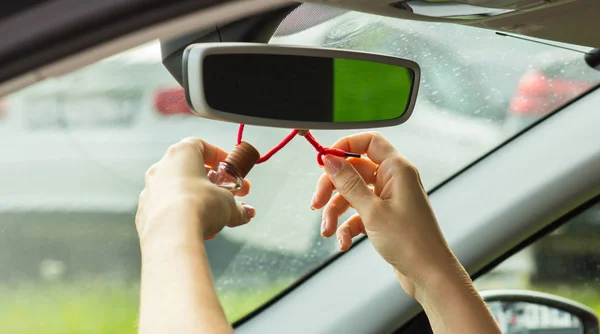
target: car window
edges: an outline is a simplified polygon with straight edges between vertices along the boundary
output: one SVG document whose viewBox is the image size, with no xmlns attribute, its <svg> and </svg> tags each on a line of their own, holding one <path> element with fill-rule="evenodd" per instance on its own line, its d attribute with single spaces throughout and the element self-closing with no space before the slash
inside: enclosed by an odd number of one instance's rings
<svg viewBox="0 0 600 334">
<path fill-rule="evenodd" d="M 48 79 L 5 98 L 0 114 L 0 297 L 0 328 L 9 333 L 68 332 L 104 332 L 133 333 L 136 329 L 140 259 L 134 220 L 138 196 L 143 187 L 145 170 L 160 158 L 169 146 L 187 136 L 198 136 L 229 151 L 235 145 L 237 125 L 194 117 L 187 108 L 182 89 L 162 65 L 159 45 L 156 40 L 61 77 Z M 490 31 L 453 25 L 406 21 L 331 9 L 323 6 L 303 5 L 284 20 L 270 43 L 302 44 L 317 47 L 330 47 L 380 53 L 417 60 L 424 73 L 414 116 L 402 126 L 377 129 L 420 169 L 426 189 L 430 189 L 496 146 L 531 121 L 551 112 L 600 81 L 596 72 L 588 71 L 581 55 L 495 35 Z M 321 212 L 310 210 L 310 198 L 322 170 L 316 165 L 314 149 L 303 140 L 295 140 L 266 163 L 256 166 L 248 177 L 252 183 L 252 192 L 244 200 L 258 209 L 251 225 L 225 230 L 206 245 L 217 290 L 228 318 L 234 322 L 257 308 L 337 253 L 336 242 L 320 237 Z M 244 138 L 264 153 L 281 140 L 290 130 L 248 126 Z M 314 131 L 314 136 L 325 145 L 356 131 Z M 578 66 L 579 75 L 562 78 L 561 66 Z M 542 55 L 554 66 L 539 65 Z"/>
<path fill-rule="evenodd" d="M 490 272 L 474 281 L 479 290 L 494 289 L 526 289 L 549 293 L 577 301 L 593 309 L 596 313 L 600 315 L 600 250 L 597 243 L 600 238 L 600 204 L 596 204 L 577 215 L 553 232 L 530 245 L 504 261 Z M 536 319 L 514 319 L 521 323 Z M 510 324 L 502 324 L 504 328 Z"/>
</svg>

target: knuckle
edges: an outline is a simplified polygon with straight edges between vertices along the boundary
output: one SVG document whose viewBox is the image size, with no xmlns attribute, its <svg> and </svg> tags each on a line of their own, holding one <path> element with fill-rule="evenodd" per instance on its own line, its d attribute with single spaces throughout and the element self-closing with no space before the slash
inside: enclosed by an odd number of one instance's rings
<svg viewBox="0 0 600 334">
<path fill-rule="evenodd" d="M 151 177 L 155 175 L 157 168 L 157 164 L 155 164 L 148 168 L 145 174 L 145 180 L 148 181 Z"/>
<path fill-rule="evenodd" d="M 181 140 L 180 144 L 184 145 L 184 147 L 192 149 L 196 151 L 201 152 L 204 150 L 204 146 L 202 141 L 200 139 L 193 137 L 187 137 L 182 140 Z"/>
<path fill-rule="evenodd" d="M 328 203 L 324 209 L 323 212 L 323 216 L 325 217 L 333 215 L 337 215 L 337 214 L 339 210 L 337 204 L 333 203 Z"/>
<path fill-rule="evenodd" d="M 407 160 L 400 156 L 396 156 L 391 158 L 390 157 L 390 161 L 394 167 L 399 169 L 404 168 L 402 167 L 408 163 L 408 161 Z"/>
<path fill-rule="evenodd" d="M 210 191 L 212 193 L 208 196 L 204 196 L 202 200 L 204 207 L 208 210 L 213 210 L 217 209 L 219 211 L 228 212 L 236 211 L 237 204 L 234 198 L 228 190 L 214 186 L 211 184 L 206 184 L 207 188 L 206 191 Z"/>
<path fill-rule="evenodd" d="M 407 163 L 403 169 L 406 176 L 409 177 L 417 179 L 419 178 L 419 172 L 416 166 L 411 163 Z"/>
<path fill-rule="evenodd" d="M 342 194 L 353 194 L 357 192 L 360 186 L 360 184 L 362 180 L 358 177 L 350 177 L 343 181 L 343 182 L 339 190 Z"/>
<path fill-rule="evenodd" d="M 146 189 L 144 188 L 140 193 L 138 197 L 140 203 L 141 202 L 142 202 L 145 197 Z"/>
<path fill-rule="evenodd" d="M 171 145 L 167 150 L 167 155 L 172 155 L 178 152 L 181 148 L 180 143 L 178 143 Z"/>
<path fill-rule="evenodd" d="M 136 213 L 134 221 L 134 226 L 135 224 L 136 228 L 140 234 L 143 229 L 144 225 L 143 220 L 144 220 L 143 215 L 143 211 L 139 209 L 138 210 Z"/>
<path fill-rule="evenodd" d="M 135 221 L 135 225 L 140 225 L 140 224 L 142 217 L 142 210 L 138 209 L 138 211 L 136 213 L 134 223 Z"/>
<path fill-rule="evenodd" d="M 371 136 L 374 138 L 384 139 L 384 137 L 382 133 L 378 131 L 370 131 Z"/>
<path fill-rule="evenodd" d="M 197 139 L 195 137 L 189 136 L 184 138 L 180 141 L 180 143 L 184 143 L 188 142 L 189 143 L 194 143 Z"/>
<path fill-rule="evenodd" d="M 400 174 L 405 177 L 418 177 L 419 173 L 417 167 L 409 161 L 403 157 L 399 156 L 398 156 L 391 158 L 392 160 L 394 171 Z"/>
<path fill-rule="evenodd" d="M 335 235 L 336 233 L 336 238 L 338 238 L 338 239 L 343 237 L 344 233 L 343 231 L 343 227 L 340 227 L 336 230 Z"/>
<path fill-rule="evenodd" d="M 143 189 L 140 193 L 138 197 L 138 203 L 135 219 L 136 226 L 137 225 L 144 211 L 144 203 L 146 196 L 146 189 Z"/>
<path fill-rule="evenodd" d="M 184 140 L 176 144 L 179 146 L 179 150 L 185 150 L 192 149 L 196 150 L 197 149 L 197 145 L 194 141 L 190 140 Z"/>
<path fill-rule="evenodd" d="M 369 133 L 371 136 L 371 142 L 379 142 L 384 141 L 386 140 L 382 133 L 378 131 L 370 131 Z"/>
<path fill-rule="evenodd" d="M 185 151 L 191 149 L 197 150 L 198 145 L 194 142 L 194 141 L 185 139 L 181 141 L 170 146 L 167 151 L 167 155 L 171 155 Z"/>
</svg>

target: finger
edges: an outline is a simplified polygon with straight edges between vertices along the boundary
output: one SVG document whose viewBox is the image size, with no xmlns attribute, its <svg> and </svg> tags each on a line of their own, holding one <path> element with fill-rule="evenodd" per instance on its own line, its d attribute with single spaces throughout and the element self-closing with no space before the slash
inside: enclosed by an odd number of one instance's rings
<svg viewBox="0 0 600 334">
<path fill-rule="evenodd" d="M 255 217 L 256 213 L 255 208 L 250 205 L 243 203 L 236 202 L 235 204 L 236 208 L 232 212 L 229 221 L 227 225 L 229 227 L 235 227 L 239 226 L 244 225 L 250 221 L 251 219 Z"/>
<path fill-rule="evenodd" d="M 331 197 L 335 188 L 329 177 L 326 173 L 323 173 L 318 180 L 316 186 L 315 191 L 312 198 L 311 207 L 314 210 L 321 209 L 327 204 Z"/>
<path fill-rule="evenodd" d="M 246 179 L 244 179 L 242 188 L 237 191 L 235 195 L 236 196 L 241 197 L 245 196 L 249 194 L 251 185 L 249 181 Z"/>
<path fill-rule="evenodd" d="M 186 138 L 179 142 L 170 146 L 160 163 L 168 167 L 165 168 L 161 168 L 161 170 L 165 170 L 169 173 L 181 173 L 184 175 L 191 175 L 206 178 L 205 167 L 203 166 L 210 165 L 211 161 L 204 162 L 205 146 L 202 140 L 195 138 Z M 215 150 L 211 149 L 212 145 L 206 144 L 206 154 L 208 159 L 213 159 Z"/>
<path fill-rule="evenodd" d="M 380 134 L 376 132 L 366 132 L 344 137 L 337 141 L 332 147 L 349 152 L 360 154 L 367 154 L 370 160 L 377 164 L 380 164 L 388 158 L 394 157 L 398 155 L 397 151 L 391 143 Z"/>
<path fill-rule="evenodd" d="M 311 205 L 314 210 L 323 208 L 329 201 L 335 188 L 329 176 L 325 172 L 317 182 L 316 188 Z M 356 170 L 367 183 L 370 181 L 377 167 L 377 165 L 368 159 L 356 158 L 349 158 L 348 161 L 353 165 Z"/>
<path fill-rule="evenodd" d="M 369 188 L 363 178 L 355 169 L 352 164 L 345 159 L 336 156 L 326 155 L 323 160 L 325 169 L 335 187 L 338 191 L 359 213 L 368 214 L 374 203 L 378 198 Z"/>
<path fill-rule="evenodd" d="M 190 142 L 194 143 L 198 146 L 200 154 L 202 155 L 202 159 L 204 162 L 204 164 L 213 168 L 219 165 L 219 162 L 224 161 L 227 156 L 229 154 L 218 147 L 214 145 L 210 144 L 199 138 L 191 137 L 183 138 L 182 142 Z"/>
<path fill-rule="evenodd" d="M 215 167 L 227 157 L 227 152 L 198 138 L 188 137 L 169 147 L 163 159 L 177 168 L 186 172 L 194 174 L 199 172 L 203 166 L 208 166 Z"/>
<path fill-rule="evenodd" d="M 366 234 L 365 228 L 361 218 L 357 213 L 345 221 L 337 230 L 336 234 L 338 241 L 340 251 L 345 252 L 351 247 L 353 238 L 361 234 Z"/>
<path fill-rule="evenodd" d="M 325 207 L 323 211 L 323 216 L 321 230 L 321 235 L 324 237 L 329 237 L 333 235 L 337 229 L 339 217 L 347 211 L 351 207 L 344 197 L 339 194 L 335 194 L 330 200 Z"/>
<path fill-rule="evenodd" d="M 143 205 L 145 200 L 146 194 L 146 188 L 144 188 L 140 193 L 138 200 L 138 206 L 135 217 L 134 221 L 139 235 L 140 237 L 143 231 L 142 217 L 144 210 Z"/>
<path fill-rule="evenodd" d="M 200 153 L 202 157 L 203 161 L 206 166 L 215 167 L 221 162 L 224 161 L 228 154 L 227 152 L 201 139 L 194 137 L 187 137 L 182 140 L 181 143 L 189 142 L 193 143 L 197 146 Z"/>
<path fill-rule="evenodd" d="M 157 168 L 158 168 L 157 163 L 156 163 L 149 167 L 145 174 L 145 183 L 148 183 L 151 178 L 153 177 L 156 172 Z"/>
</svg>

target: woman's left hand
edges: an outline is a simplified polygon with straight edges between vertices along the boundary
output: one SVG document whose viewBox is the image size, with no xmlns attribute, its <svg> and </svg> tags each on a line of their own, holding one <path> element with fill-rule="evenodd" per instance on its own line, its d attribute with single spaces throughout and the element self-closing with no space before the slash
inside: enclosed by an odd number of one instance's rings
<svg viewBox="0 0 600 334">
<path fill-rule="evenodd" d="M 255 214 L 254 208 L 248 205 L 237 203 L 230 192 L 211 183 L 207 177 L 207 172 L 210 168 L 215 167 L 227 157 L 226 152 L 198 138 L 186 138 L 170 147 L 161 160 L 148 169 L 145 178 L 145 187 L 140 194 L 138 209 L 135 220 L 142 250 L 169 245 L 180 246 L 192 242 L 212 237 L 226 226 L 234 227 L 246 224 Z M 250 190 L 250 183 L 245 179 L 243 188 L 237 192 L 236 196 L 245 196 Z"/>
</svg>

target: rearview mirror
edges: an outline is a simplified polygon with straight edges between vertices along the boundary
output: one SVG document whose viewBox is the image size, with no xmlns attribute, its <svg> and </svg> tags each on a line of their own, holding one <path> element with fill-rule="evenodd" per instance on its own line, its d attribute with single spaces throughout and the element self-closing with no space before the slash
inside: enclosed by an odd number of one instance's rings
<svg viewBox="0 0 600 334">
<path fill-rule="evenodd" d="M 501 328 L 502 332 L 506 334 L 541 334 L 545 333 L 568 334 L 598 334 L 598 319 L 592 310 L 583 305 L 568 299 L 545 293 L 523 290 L 493 290 L 489 291 L 482 291 L 481 294 Z"/>
<path fill-rule="evenodd" d="M 238 123 L 301 129 L 352 129 L 390 126 L 402 123 L 409 119 L 415 104 L 420 78 L 420 67 L 414 62 L 409 60 L 361 52 L 313 48 L 243 43 L 212 43 L 189 45 L 183 54 L 183 80 L 187 103 L 195 114 L 202 117 Z"/>
</svg>

